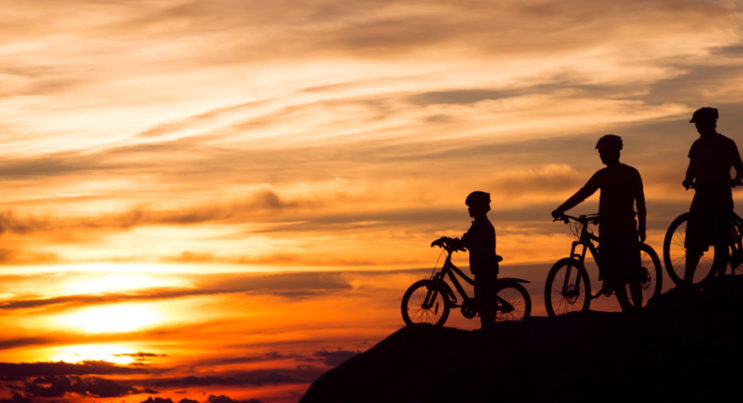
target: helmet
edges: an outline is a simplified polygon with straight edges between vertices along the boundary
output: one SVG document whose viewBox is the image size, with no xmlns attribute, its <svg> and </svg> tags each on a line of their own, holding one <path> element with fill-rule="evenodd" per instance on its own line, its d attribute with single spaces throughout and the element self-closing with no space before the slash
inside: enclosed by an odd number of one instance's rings
<svg viewBox="0 0 743 403">
<path fill-rule="evenodd" d="M 613 134 L 606 134 L 599 139 L 597 143 L 595 148 L 601 150 L 603 149 L 608 150 L 614 150 L 618 151 L 622 149 L 623 143 L 621 137 Z"/>
<path fill-rule="evenodd" d="M 465 202 L 466 205 L 472 207 L 489 207 L 490 201 L 490 194 L 486 192 L 480 191 L 474 191 L 469 194 L 466 199 Z"/>
<path fill-rule="evenodd" d="M 697 123 L 704 122 L 713 121 L 717 120 L 719 116 L 717 108 L 707 107 L 702 107 L 695 111 L 689 123 Z"/>
</svg>

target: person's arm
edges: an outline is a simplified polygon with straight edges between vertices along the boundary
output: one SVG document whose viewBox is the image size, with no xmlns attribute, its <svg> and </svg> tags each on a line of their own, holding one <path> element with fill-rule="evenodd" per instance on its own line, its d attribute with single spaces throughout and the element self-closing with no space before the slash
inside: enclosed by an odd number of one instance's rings
<svg viewBox="0 0 743 403">
<path fill-rule="evenodd" d="M 738 150 L 737 145 L 733 142 L 732 152 L 733 154 L 733 166 L 736 172 L 736 176 L 733 180 L 733 186 L 739 185 L 741 183 L 741 179 L 743 179 L 743 163 L 741 160 L 740 154 Z"/>
<path fill-rule="evenodd" d="M 494 251 L 495 244 L 494 233 L 489 234 L 486 227 L 482 224 L 473 224 L 472 227 L 462 236 L 461 243 L 468 251 L 476 253 L 486 253 L 489 251 Z"/>
<path fill-rule="evenodd" d="M 566 210 L 568 210 L 580 203 L 593 194 L 598 190 L 599 186 L 598 172 L 592 176 L 586 184 L 560 206 L 552 212 L 552 217 L 558 218 L 562 216 Z"/>
<path fill-rule="evenodd" d="M 638 235 L 641 243 L 644 243 L 646 239 L 646 209 L 643 186 L 641 177 L 638 172 L 637 181 L 636 198 L 636 202 L 638 222 Z"/>
<path fill-rule="evenodd" d="M 695 178 L 696 166 L 696 158 L 692 155 L 694 155 L 694 143 L 691 148 L 688 155 L 689 159 L 689 164 L 686 173 L 685 178 L 682 183 L 682 184 L 687 190 L 692 186 Z"/>
</svg>

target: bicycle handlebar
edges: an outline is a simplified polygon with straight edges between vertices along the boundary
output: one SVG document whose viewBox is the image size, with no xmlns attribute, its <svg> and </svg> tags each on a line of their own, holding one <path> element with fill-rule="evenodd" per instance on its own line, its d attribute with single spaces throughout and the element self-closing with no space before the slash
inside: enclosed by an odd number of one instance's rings
<svg viewBox="0 0 743 403">
<path fill-rule="evenodd" d="M 454 238 L 442 237 L 432 242 L 430 246 L 432 247 L 436 246 L 440 247 L 450 253 L 458 251 L 463 251 L 467 250 L 461 245 L 457 245 Z"/>
<path fill-rule="evenodd" d="M 562 216 L 554 218 L 553 222 L 559 220 L 567 223 L 571 220 L 584 224 L 598 224 L 599 221 L 598 214 L 582 215 L 578 217 L 571 216 L 566 214 L 562 214 Z"/>
</svg>

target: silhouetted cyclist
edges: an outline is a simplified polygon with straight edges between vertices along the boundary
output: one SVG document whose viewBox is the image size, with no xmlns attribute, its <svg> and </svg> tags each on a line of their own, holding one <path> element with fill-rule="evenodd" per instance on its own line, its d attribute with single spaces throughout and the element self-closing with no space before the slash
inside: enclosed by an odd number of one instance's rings
<svg viewBox="0 0 743 403">
<path fill-rule="evenodd" d="M 607 134 L 599 139 L 596 146 L 602 162 L 607 166 L 596 172 L 581 189 L 551 213 L 554 218 L 561 218 L 565 211 L 575 206 L 593 194 L 596 190 L 601 189 L 599 205 L 599 240 L 600 278 L 606 281 L 614 289 L 621 307 L 625 312 L 633 309 L 629 302 L 624 284 L 629 283 L 633 301 L 636 307 L 642 306 L 640 242 L 644 242 L 646 235 L 646 209 L 642 182 L 639 172 L 634 168 L 620 162 L 620 151 L 623 145 L 620 137 L 612 134 Z M 634 208 L 635 203 L 637 208 L 638 231 Z"/>
<path fill-rule="evenodd" d="M 431 243 L 434 245 L 446 242 L 452 245 L 466 248 L 469 252 L 470 269 L 474 275 L 474 290 L 479 309 L 482 329 L 487 329 L 495 323 L 495 289 L 498 270 L 498 266 L 495 251 L 496 237 L 494 228 L 486 215 L 490 208 L 490 194 L 482 191 L 474 191 L 467 196 L 465 203 L 468 207 L 468 212 L 474 219 L 471 226 L 461 239 L 443 237 Z"/>
<path fill-rule="evenodd" d="M 686 253 L 685 281 L 691 284 L 695 269 L 703 253 L 711 244 L 728 241 L 730 226 L 730 217 L 733 210 L 732 188 L 743 179 L 743 164 L 736 143 L 731 139 L 717 132 L 716 127 L 718 116 L 718 110 L 710 107 L 702 107 L 694 112 L 689 123 L 694 123 L 700 136 L 692 145 L 688 155 L 690 159 L 685 179 L 682 183 L 685 188 L 695 187 L 695 194 L 691 205 L 685 241 Z M 730 176 L 731 168 L 735 168 L 735 179 Z"/>
</svg>

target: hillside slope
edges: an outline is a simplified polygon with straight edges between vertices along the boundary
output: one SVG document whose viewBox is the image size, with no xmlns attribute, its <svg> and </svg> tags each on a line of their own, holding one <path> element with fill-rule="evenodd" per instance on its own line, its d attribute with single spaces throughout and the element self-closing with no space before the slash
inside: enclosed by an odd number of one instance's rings
<svg viewBox="0 0 743 403">
<path fill-rule="evenodd" d="M 524 322 L 499 322 L 492 332 L 468 331 L 422 325 L 400 329 L 370 349 L 324 374 L 312 384 L 300 402 L 435 402 L 598 401 L 720 401 L 725 396 L 740 396 L 738 383 L 743 377 L 743 278 L 723 278 L 690 295 L 682 295 L 673 290 L 653 300 L 637 316 L 600 312 L 579 312 L 552 318 L 537 317 Z"/>
</svg>

